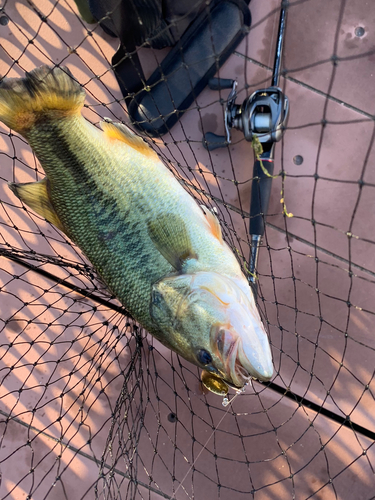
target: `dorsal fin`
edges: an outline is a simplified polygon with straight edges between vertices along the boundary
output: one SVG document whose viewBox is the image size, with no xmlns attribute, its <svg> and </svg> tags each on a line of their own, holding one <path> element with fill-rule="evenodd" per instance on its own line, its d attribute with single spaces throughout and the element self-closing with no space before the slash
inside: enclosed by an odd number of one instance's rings
<svg viewBox="0 0 375 500">
<path fill-rule="evenodd" d="M 44 218 L 49 222 L 55 225 L 59 229 L 64 232 L 64 229 L 53 207 L 49 198 L 47 186 L 48 181 L 46 177 L 42 181 L 26 183 L 8 183 L 9 187 L 17 197 L 39 215 Z"/>
<path fill-rule="evenodd" d="M 155 152 L 141 137 L 136 135 L 132 130 L 125 125 L 120 123 L 116 123 L 112 122 L 109 118 L 105 118 L 104 121 L 100 121 L 100 125 L 105 135 L 110 139 L 114 139 L 119 140 L 125 143 L 129 146 L 146 156 L 158 158 Z"/>
<path fill-rule="evenodd" d="M 157 249 L 163 256 L 177 271 L 181 271 L 184 261 L 191 259 L 196 259 L 197 257 L 192 248 L 192 244 L 185 224 L 183 220 L 180 216 L 172 214 L 166 214 L 148 222 L 148 229 L 149 235 L 154 244 Z"/>
<path fill-rule="evenodd" d="M 201 206 L 202 210 L 206 217 L 212 234 L 222 243 L 223 241 L 221 227 L 219 222 L 217 218 L 212 211 L 207 208 L 206 206 L 202 205 Z"/>
</svg>

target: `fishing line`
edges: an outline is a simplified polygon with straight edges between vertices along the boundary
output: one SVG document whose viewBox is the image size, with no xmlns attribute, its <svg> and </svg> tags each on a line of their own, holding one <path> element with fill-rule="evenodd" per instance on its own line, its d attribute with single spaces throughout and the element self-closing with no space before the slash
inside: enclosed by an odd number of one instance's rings
<svg viewBox="0 0 375 500">
<path fill-rule="evenodd" d="M 211 439 L 222 422 L 228 413 L 231 406 L 233 402 L 243 391 L 243 390 L 237 392 L 227 405 L 227 409 L 214 429 L 208 438 L 200 451 L 196 457 L 188 470 L 175 491 L 172 496 L 170 500 L 177 497 L 175 496 L 185 480 L 196 463 L 200 456 L 206 448 L 208 443 Z"/>
</svg>

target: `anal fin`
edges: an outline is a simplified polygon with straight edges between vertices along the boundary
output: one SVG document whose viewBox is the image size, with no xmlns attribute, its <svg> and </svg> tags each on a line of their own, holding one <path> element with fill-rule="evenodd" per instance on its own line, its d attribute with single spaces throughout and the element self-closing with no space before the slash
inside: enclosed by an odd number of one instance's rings
<svg viewBox="0 0 375 500">
<path fill-rule="evenodd" d="M 49 222 L 53 224 L 62 231 L 65 231 L 53 207 L 49 198 L 47 186 L 48 181 L 46 177 L 42 181 L 26 183 L 8 183 L 9 187 L 14 194 L 25 204 L 28 206 L 39 215 L 44 218 Z"/>
<path fill-rule="evenodd" d="M 211 233 L 222 243 L 223 241 L 222 233 L 220 224 L 218 219 L 214 213 L 205 206 L 201 204 L 201 207 L 205 215 L 210 228 Z"/>
</svg>

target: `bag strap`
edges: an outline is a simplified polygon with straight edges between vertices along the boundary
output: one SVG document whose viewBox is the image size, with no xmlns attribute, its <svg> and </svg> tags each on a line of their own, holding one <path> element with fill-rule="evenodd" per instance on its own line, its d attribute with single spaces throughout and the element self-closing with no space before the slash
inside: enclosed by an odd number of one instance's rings
<svg viewBox="0 0 375 500">
<path fill-rule="evenodd" d="M 112 58 L 112 67 L 122 94 L 126 100 L 131 98 L 145 86 L 145 78 L 138 55 L 134 46 L 133 50 L 129 51 L 128 46 L 126 52 L 122 42 L 117 51 Z"/>
</svg>

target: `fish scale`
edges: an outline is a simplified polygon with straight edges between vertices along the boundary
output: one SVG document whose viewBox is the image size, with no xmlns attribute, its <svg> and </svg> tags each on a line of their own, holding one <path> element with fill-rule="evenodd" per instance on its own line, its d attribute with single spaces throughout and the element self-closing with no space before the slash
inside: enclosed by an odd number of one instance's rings
<svg viewBox="0 0 375 500">
<path fill-rule="evenodd" d="M 50 198 L 56 212 L 68 235 L 81 249 L 97 270 L 109 288 L 120 301 L 125 304 L 131 314 L 149 330 L 155 330 L 148 311 L 143 305 L 149 300 L 152 284 L 173 272 L 172 266 L 157 252 L 148 234 L 147 224 L 149 220 L 165 213 L 178 214 L 184 220 L 198 208 L 196 204 L 162 163 L 147 158 L 120 142 L 112 144 L 111 155 L 108 154 L 108 140 L 103 137 L 103 133 L 79 115 L 62 119 L 58 122 L 48 121 L 26 133 L 25 137 L 36 154 L 49 180 L 50 186 Z M 197 242 L 196 246 L 200 258 L 198 267 L 205 269 L 211 260 L 204 247 L 212 242 L 205 235 L 192 231 L 192 240 Z M 181 198 L 190 205 L 189 215 L 185 205 L 181 205 Z M 220 266 L 220 258 L 215 258 L 214 267 Z M 55 158 L 58 149 L 60 158 Z M 225 272 L 225 261 L 222 267 Z"/>
<path fill-rule="evenodd" d="M 103 140 L 101 132 L 82 118 L 75 116 L 62 120 L 58 123 L 45 123 L 42 128 L 36 128 L 27 133 L 25 137 L 36 154 L 50 182 L 50 197 L 56 212 L 68 235 L 82 250 L 86 257 L 90 260 L 112 292 L 147 329 L 154 329 L 148 312 L 144 307 L 145 302 L 149 300 L 152 284 L 173 270 L 171 266 L 155 249 L 147 233 L 147 215 L 155 204 L 155 197 L 169 196 L 163 186 L 160 192 L 155 190 L 155 185 L 145 178 L 146 166 L 140 167 L 136 165 L 132 168 L 127 146 L 120 144 L 116 149 L 116 154 L 108 155 L 108 145 Z M 55 149 L 60 151 L 59 160 L 56 159 Z"/>
<path fill-rule="evenodd" d="M 25 79 L 4 79 L 0 87 L 0 119 L 26 138 L 45 171 L 46 178 L 41 182 L 9 185 L 13 192 L 28 206 L 54 224 L 76 243 L 97 271 L 102 280 L 136 320 L 163 343 L 186 359 L 205 369 L 204 384 L 215 392 L 222 391 L 228 383 L 241 388 L 251 376 L 267 380 L 272 376 L 272 359 L 268 340 L 247 281 L 233 252 L 223 240 L 220 225 L 215 215 L 205 207 L 200 207 L 146 143 L 125 126 L 106 120 L 101 123 L 102 131 L 81 116 L 85 93 L 66 68 L 42 67 L 27 74 Z"/>
</svg>

